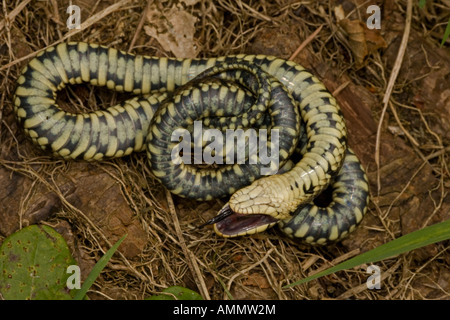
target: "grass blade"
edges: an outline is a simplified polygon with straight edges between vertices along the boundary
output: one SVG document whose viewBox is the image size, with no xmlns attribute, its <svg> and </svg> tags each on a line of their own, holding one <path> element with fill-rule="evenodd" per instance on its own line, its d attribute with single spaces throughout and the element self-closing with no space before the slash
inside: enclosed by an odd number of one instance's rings
<svg viewBox="0 0 450 320">
<path fill-rule="evenodd" d="M 445 240 L 450 239 L 450 220 L 449 220 L 435 224 L 413 232 L 396 239 L 355 257 L 328 269 L 306 278 L 300 280 L 282 288 L 288 288 L 311 281 L 318 278 L 341 270 L 348 269 L 367 263 L 371 263 L 404 253 L 427 245 Z"/>
<path fill-rule="evenodd" d="M 229 300 L 234 300 L 234 298 L 230 291 L 228 290 L 226 285 L 219 276 L 218 278 L 217 276 L 217 279 L 224 290 L 226 294 L 227 295 Z"/>
<path fill-rule="evenodd" d="M 89 289 L 95 281 L 99 275 L 111 258 L 116 251 L 127 235 L 125 234 L 122 238 L 117 241 L 105 254 L 104 256 L 99 259 L 99 260 L 93 268 L 81 287 L 76 293 L 73 300 L 82 300 Z"/>
<path fill-rule="evenodd" d="M 146 300 L 199 300 L 203 300 L 203 297 L 198 293 L 190 289 L 184 287 L 178 286 L 172 286 L 163 290 L 162 293 L 153 295 L 145 299 Z"/>
<path fill-rule="evenodd" d="M 447 25 L 446 28 L 446 29 L 444 33 L 444 35 L 440 46 L 443 47 L 443 46 L 446 41 L 450 36 L 450 17 Z"/>
</svg>

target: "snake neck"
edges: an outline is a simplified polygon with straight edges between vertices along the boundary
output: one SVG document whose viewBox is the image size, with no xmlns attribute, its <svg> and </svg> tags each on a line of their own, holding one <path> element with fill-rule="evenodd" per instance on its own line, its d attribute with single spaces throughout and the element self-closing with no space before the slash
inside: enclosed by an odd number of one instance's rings
<svg viewBox="0 0 450 320">
<path fill-rule="evenodd" d="M 300 191 L 302 186 L 297 184 L 299 188 L 296 188 L 298 192 L 292 192 L 290 181 L 290 174 L 285 174 L 281 175 L 276 175 L 260 179 L 248 186 L 239 190 L 232 195 L 229 201 L 230 208 L 236 213 L 245 214 L 260 214 L 269 215 L 276 219 L 285 219 L 289 218 L 291 214 L 300 204 L 308 201 L 311 197 L 306 194 L 301 195 Z"/>
<path fill-rule="evenodd" d="M 332 176 L 335 175 L 341 166 L 343 158 L 338 152 L 336 157 L 329 156 L 325 159 L 318 158 L 316 154 L 305 154 L 303 158 L 293 169 L 283 174 L 265 177 L 254 182 L 251 185 L 239 190 L 232 195 L 229 201 L 230 208 L 236 213 L 245 214 L 260 214 L 269 215 L 276 219 L 285 219 L 290 218 L 293 212 L 298 208 L 314 199 L 328 184 Z M 308 160 L 312 157 L 316 165 L 310 165 L 311 161 Z M 345 144 L 339 146 L 345 149 Z"/>
</svg>

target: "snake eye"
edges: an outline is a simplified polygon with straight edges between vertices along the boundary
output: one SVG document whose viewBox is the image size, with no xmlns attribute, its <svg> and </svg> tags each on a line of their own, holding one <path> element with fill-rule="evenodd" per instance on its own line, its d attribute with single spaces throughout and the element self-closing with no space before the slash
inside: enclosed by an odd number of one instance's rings
<svg viewBox="0 0 450 320">
<path fill-rule="evenodd" d="M 217 234 L 224 237 L 233 237 L 247 235 L 261 232 L 274 225 L 278 222 L 278 219 L 273 218 L 272 216 L 260 214 L 240 214 L 231 210 L 229 204 L 226 204 L 219 212 L 217 216 L 206 223 L 209 224 L 214 224 L 214 229 Z"/>
</svg>

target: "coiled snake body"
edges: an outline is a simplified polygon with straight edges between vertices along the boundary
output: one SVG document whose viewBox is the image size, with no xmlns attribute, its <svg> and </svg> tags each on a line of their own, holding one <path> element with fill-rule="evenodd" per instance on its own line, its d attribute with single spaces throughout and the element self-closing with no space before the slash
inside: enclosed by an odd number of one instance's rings
<svg viewBox="0 0 450 320">
<path fill-rule="evenodd" d="M 19 78 L 14 100 L 16 114 L 27 135 L 40 147 L 66 159 L 98 160 L 124 156 L 136 151 L 147 150 L 150 166 L 156 177 L 173 193 L 196 199 L 210 199 L 233 194 L 217 217 L 210 221 L 218 234 L 228 237 L 258 232 L 278 223 L 282 231 L 289 236 L 320 244 L 341 239 L 359 223 L 366 211 L 368 199 L 368 182 L 359 161 L 346 144 L 346 127 L 337 103 L 320 81 L 298 64 L 271 56 L 243 55 L 204 59 L 177 59 L 140 56 L 93 44 L 80 43 L 63 43 L 40 52 L 24 69 Z M 279 132 L 279 166 L 285 165 L 305 130 L 305 143 L 301 160 L 285 173 L 262 177 L 261 171 L 262 161 L 258 157 L 253 164 L 247 162 L 223 166 L 218 169 L 193 167 L 179 161 L 174 164 L 174 149 L 179 141 L 172 141 L 174 131 L 181 126 L 191 127 L 199 118 L 206 128 L 216 128 L 223 133 L 229 127 L 236 129 L 258 126 L 273 134 Z M 104 86 L 115 91 L 132 93 L 135 97 L 123 103 L 106 109 L 84 114 L 74 114 L 61 110 L 56 102 L 57 92 L 67 85 L 83 83 Z M 332 201 L 325 209 L 315 205 L 312 200 L 332 183 Z M 276 140 L 270 136 L 265 143 L 274 146 Z M 269 166 L 273 174 L 278 170 Z"/>
</svg>

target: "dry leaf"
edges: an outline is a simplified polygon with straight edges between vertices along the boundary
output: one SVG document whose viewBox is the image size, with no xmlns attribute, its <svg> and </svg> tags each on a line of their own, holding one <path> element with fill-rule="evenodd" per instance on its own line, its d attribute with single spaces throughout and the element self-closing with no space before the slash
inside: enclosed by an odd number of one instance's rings
<svg viewBox="0 0 450 320">
<path fill-rule="evenodd" d="M 379 31 L 372 29 L 365 28 L 365 35 L 369 54 L 373 53 L 377 50 L 381 48 L 387 48 L 387 44 L 383 37 L 380 35 Z"/>
<path fill-rule="evenodd" d="M 166 12 L 161 12 L 157 7 L 150 7 L 147 13 L 147 18 L 149 25 L 145 26 L 144 27 L 145 32 L 150 36 L 155 38 L 166 51 L 170 51 L 178 58 L 195 58 L 197 54 L 196 46 L 194 42 L 195 24 L 197 18 L 186 12 L 173 7 Z"/>
<path fill-rule="evenodd" d="M 378 31 L 368 29 L 365 24 L 358 20 L 343 19 L 339 21 L 339 24 L 346 33 L 348 37 L 348 42 L 350 49 L 354 56 L 357 69 L 358 68 L 362 67 L 364 63 L 365 59 L 368 55 L 373 53 L 380 48 L 386 48 L 387 45 L 384 39 L 379 33 Z"/>
<path fill-rule="evenodd" d="M 242 283 L 247 286 L 253 286 L 258 287 L 261 289 L 266 289 L 271 287 L 267 279 L 261 275 L 257 273 L 251 273 L 253 274 L 249 274 L 247 277 Z"/>
<path fill-rule="evenodd" d="M 343 20 L 345 17 L 345 13 L 343 8 L 342 5 L 337 5 L 339 6 L 334 7 L 334 13 L 337 20 L 338 21 Z"/>
<path fill-rule="evenodd" d="M 348 42 L 350 49 L 352 52 L 357 66 L 361 66 L 363 64 L 364 60 L 368 53 L 367 45 L 366 43 L 363 23 L 358 20 L 353 20 L 343 19 L 338 23 L 343 29 L 346 33 L 348 37 Z"/>
</svg>

